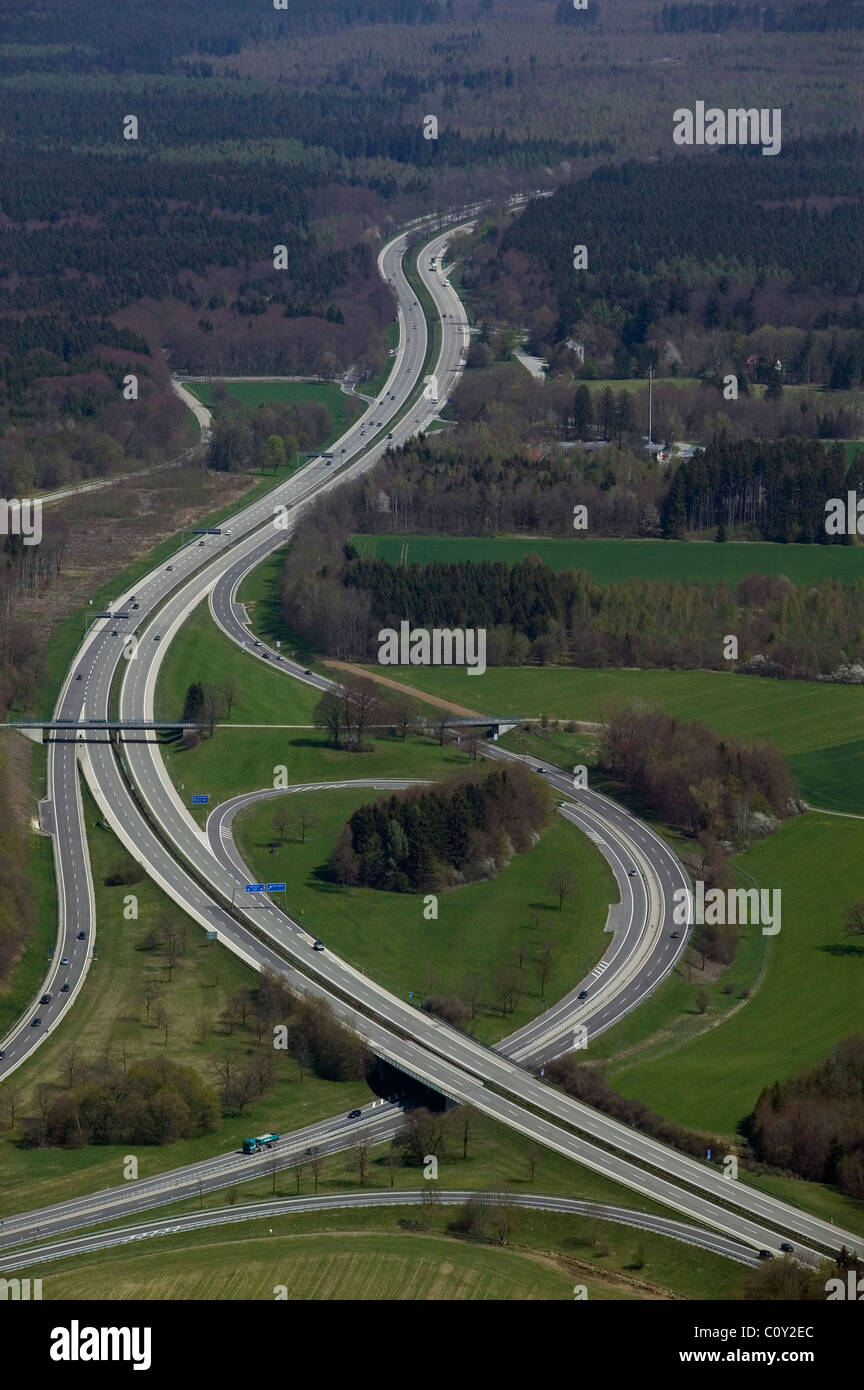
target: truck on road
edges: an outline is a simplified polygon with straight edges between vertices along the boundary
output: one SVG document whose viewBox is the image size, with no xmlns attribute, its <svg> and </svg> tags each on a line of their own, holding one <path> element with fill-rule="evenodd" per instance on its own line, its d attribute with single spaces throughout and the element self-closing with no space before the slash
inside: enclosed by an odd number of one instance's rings
<svg viewBox="0 0 864 1390">
<path fill-rule="evenodd" d="M 256 1153 L 273 1146 L 280 1137 L 278 1133 L 272 1133 L 252 1138 L 245 1138 L 242 1143 L 242 1153 L 247 1154 Z"/>
</svg>

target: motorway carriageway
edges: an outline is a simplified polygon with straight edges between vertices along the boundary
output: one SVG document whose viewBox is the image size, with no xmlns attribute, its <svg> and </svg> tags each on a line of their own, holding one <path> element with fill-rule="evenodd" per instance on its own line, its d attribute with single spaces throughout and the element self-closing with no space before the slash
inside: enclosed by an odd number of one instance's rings
<svg viewBox="0 0 864 1390">
<path fill-rule="evenodd" d="M 489 1050 L 430 1020 L 426 1020 L 335 958 L 310 960 L 301 952 L 303 929 L 286 918 L 290 932 L 269 931 L 282 947 L 303 960 L 303 976 L 315 971 L 368 1010 L 416 1036 L 422 1034 L 424 1048 L 366 1019 L 362 1021 L 348 1013 L 348 1020 L 369 1040 L 370 1046 L 414 1076 L 459 1100 L 466 1100 L 525 1133 L 629 1184 L 666 1202 L 758 1244 L 770 1244 L 773 1233 L 728 1211 L 722 1211 L 695 1194 L 680 1192 L 673 1184 L 602 1152 L 496 1094 L 477 1077 L 517 1096 L 529 1105 L 551 1114 L 649 1163 L 653 1162 L 680 1180 L 692 1181 L 701 1191 L 720 1185 L 716 1195 L 757 1212 L 761 1217 L 836 1246 L 843 1233 L 738 1183 L 734 1192 L 711 1168 L 687 1159 L 550 1090 L 521 1069 L 494 1057 Z M 282 974 L 295 975 L 276 954 L 245 931 L 171 859 L 170 868 L 160 862 L 166 851 L 149 830 L 142 840 L 143 821 L 132 805 L 109 748 L 104 743 L 82 745 L 82 760 L 100 805 L 115 830 L 156 878 L 202 925 L 219 927 L 221 938 L 246 959 L 259 966 L 276 962 Z M 239 515 L 250 526 L 265 520 L 276 496 L 280 494 L 287 505 L 294 505 L 312 490 L 320 491 L 338 480 L 327 478 L 326 464 L 320 460 L 276 490 L 266 501 Z M 96 678 L 95 707 L 107 711 L 110 680 L 121 656 L 105 639 L 105 627 L 97 631 L 88 683 Z M 160 602 L 177 581 L 166 579 L 163 573 L 149 577 L 140 588 L 147 590 L 147 609 Z M 131 689 L 137 685 L 145 701 L 152 696 L 152 683 L 142 673 L 147 665 L 155 682 L 155 662 L 130 662 Z M 154 815 L 162 823 L 176 815 L 175 795 L 162 770 L 155 775 L 165 794 Z M 233 555 L 218 558 L 206 571 L 210 586 L 215 583 L 219 573 L 236 563 Z M 135 782 L 152 809 L 160 794 L 156 785 L 146 787 L 136 774 Z M 398 385 L 402 354 L 412 342 L 412 333 L 400 341 L 400 354 L 388 385 Z M 161 613 L 144 634 L 145 649 L 150 636 L 161 637 L 165 613 Z M 447 370 L 446 361 L 454 355 L 446 332 L 439 362 L 439 373 Z M 378 425 L 391 407 L 375 405 L 367 413 Z M 260 543 L 257 538 L 237 544 L 244 560 Z M 150 745 L 125 745 L 129 764 Z M 414 323 L 415 337 L 423 337 L 425 355 L 425 323 Z M 204 879 L 216 883 L 210 862 L 203 869 Z M 79 714 L 85 701 L 77 700 L 77 710 L 63 708 L 64 716 Z M 346 1017 L 345 1006 L 337 999 L 333 1000 L 342 1017 Z M 644 853 L 657 857 L 656 845 L 648 845 Z M 452 1060 L 477 1076 L 453 1069 Z M 392 268 L 397 282 L 400 251 Z M 183 618 L 172 616 L 168 622 L 178 627 Z M 193 846 L 200 854 L 205 848 L 198 838 Z M 446 1053 L 446 1059 L 435 1056 L 425 1049 Z M 324 477 L 320 482 L 310 475 L 313 470 Z M 185 573 L 197 567 L 186 560 Z M 460 332 L 456 352 L 461 352 L 463 344 Z M 370 459 L 364 456 L 359 465 L 369 466 Z M 67 797 L 62 806 L 68 814 L 70 805 Z M 272 536 L 268 536 L 268 553 L 272 546 Z M 167 611 L 177 602 L 169 599 Z M 261 913 L 255 925 L 261 930 Z M 120 601 L 131 604 L 131 595 Z M 238 530 L 239 520 L 235 518 L 233 528 Z M 183 589 L 184 595 L 197 581 Z M 319 993 L 330 994 L 319 985 Z M 203 834 L 194 826 L 195 836 Z M 190 857 L 184 846 L 180 851 Z M 69 681 L 63 694 L 68 695 Z"/>
</svg>

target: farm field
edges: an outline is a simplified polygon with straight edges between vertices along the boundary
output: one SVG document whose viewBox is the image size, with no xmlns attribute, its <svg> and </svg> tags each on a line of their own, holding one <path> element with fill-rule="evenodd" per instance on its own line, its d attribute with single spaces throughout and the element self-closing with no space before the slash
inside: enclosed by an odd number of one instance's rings
<svg viewBox="0 0 864 1390">
<path fill-rule="evenodd" d="M 611 939 L 603 932 L 610 903 L 618 902 L 618 891 L 604 858 L 585 836 L 557 815 L 534 848 L 514 858 L 495 878 L 439 892 L 437 921 L 424 918 L 424 895 L 341 888 L 330 877 L 327 864 L 343 824 L 356 808 L 380 796 L 371 789 L 335 789 L 266 800 L 241 812 L 235 819 L 235 839 L 253 874 L 289 883 L 286 907 L 342 957 L 403 998 L 413 994 L 418 1005 L 426 994 L 467 997 L 474 976 L 479 1015 L 469 1026 L 484 1041 L 493 1042 L 527 1022 L 574 985 L 601 958 Z M 510 965 L 519 972 L 521 993 L 506 1017 L 499 999 L 497 978 Z M 561 909 L 547 879 L 561 863 L 570 867 L 576 884 Z M 552 951 L 552 965 L 542 999 L 536 955 L 547 941 Z M 298 801 L 311 810 L 316 822 L 303 843 L 301 830 L 292 823 Z M 290 818 L 287 830 L 280 832 L 275 819 L 283 808 Z M 287 836 L 282 847 L 269 847 L 283 833 Z"/>
<path fill-rule="evenodd" d="M 663 1115 L 689 1125 L 733 1136 L 739 1123 L 752 1108 L 761 1089 L 823 1059 L 840 1040 L 861 1027 L 864 951 L 844 938 L 844 915 L 851 902 L 864 896 L 864 822 L 809 813 L 796 819 L 734 861 L 763 887 L 782 890 L 782 928 L 771 942 L 769 964 L 764 980 L 745 1006 L 716 1028 L 659 1056 L 614 1068 L 611 1078 L 620 1093 L 642 1099 Z"/>
<path fill-rule="evenodd" d="M 608 539 L 570 539 L 515 537 L 438 537 L 358 534 L 351 538 L 361 555 L 399 564 L 453 563 L 466 560 L 500 562 L 511 566 L 534 553 L 555 572 L 571 568 L 588 571 L 598 583 L 616 583 L 632 579 L 735 585 L 750 574 L 784 575 L 796 584 L 809 584 L 828 577 L 852 581 L 864 577 L 864 546 L 779 545 L 767 542 L 734 542 Z"/>
<path fill-rule="evenodd" d="M 544 713 L 550 719 L 600 721 L 605 703 L 612 697 L 639 698 L 680 718 L 708 724 L 722 733 L 747 739 L 763 737 L 773 741 L 786 757 L 807 801 L 826 810 L 864 814 L 864 693 L 860 688 L 813 682 L 763 680 L 716 672 L 563 668 L 488 668 L 481 678 L 468 676 L 464 670 L 440 667 L 388 667 L 388 677 L 413 688 L 483 712 L 536 718 Z M 370 674 L 379 673 L 380 667 L 369 667 Z"/>
</svg>

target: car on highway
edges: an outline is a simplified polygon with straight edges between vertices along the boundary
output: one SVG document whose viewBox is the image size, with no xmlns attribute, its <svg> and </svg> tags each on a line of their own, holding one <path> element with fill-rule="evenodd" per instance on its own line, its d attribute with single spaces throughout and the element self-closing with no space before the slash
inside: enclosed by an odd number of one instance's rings
<svg viewBox="0 0 864 1390">
<path fill-rule="evenodd" d="M 205 542 L 203 539 L 199 541 L 199 547 L 201 547 L 205 546 Z"/>
<path fill-rule="evenodd" d="M 161 635 L 159 634 L 155 634 L 153 640 L 157 642 L 161 640 Z"/>
<path fill-rule="evenodd" d="M 304 674 L 311 674 L 311 670 L 308 668 L 304 668 Z"/>
<path fill-rule="evenodd" d="M 70 984 L 68 980 L 61 986 L 61 992 L 69 992 L 70 988 Z"/>
<path fill-rule="evenodd" d="M 540 774 L 545 774 L 547 770 L 541 766 L 536 767 L 536 772 Z"/>
<path fill-rule="evenodd" d="M 5 1051 L 1 1050 L 0 1051 L 0 1060 L 1 1060 L 6 1057 L 5 1056 Z"/>
<path fill-rule="evenodd" d="M 630 869 L 628 872 L 628 876 L 634 877 L 638 876 L 638 870 L 634 869 Z"/>
<path fill-rule="evenodd" d="M 766 1249 L 761 1249 L 758 1253 L 760 1259 L 765 1260 L 773 1258 L 772 1252 Z"/>
<path fill-rule="evenodd" d="M 580 999 L 586 998 L 588 995 L 588 990 L 583 990 L 579 992 L 578 997 Z"/>
<path fill-rule="evenodd" d="M 41 1025 L 41 1017 L 35 1017 L 31 1022 L 31 1027 L 36 1027 Z"/>
<path fill-rule="evenodd" d="M 166 571 L 169 572 L 173 571 L 173 565 L 169 565 L 166 567 Z"/>
<path fill-rule="evenodd" d="M 679 931 L 674 931 L 670 933 L 670 939 L 679 939 L 680 935 Z"/>
<path fill-rule="evenodd" d="M 64 956 L 61 959 L 60 963 L 67 966 L 70 962 L 68 957 Z"/>
<path fill-rule="evenodd" d="M 318 1146 L 311 1146 L 306 1149 L 306 1154 L 312 1156 L 316 1155 L 319 1151 Z"/>
<path fill-rule="evenodd" d="M 111 635 L 114 636 L 118 635 L 118 631 L 116 628 L 111 630 Z"/>
<path fill-rule="evenodd" d="M 794 1248 L 792 1244 L 787 1242 L 782 1242 L 780 1246 L 781 1251 L 785 1253 L 794 1253 Z"/>
<path fill-rule="evenodd" d="M 324 951 L 324 946 L 322 941 L 316 940 L 313 944 L 313 951 Z"/>
<path fill-rule="evenodd" d="M 393 438 L 393 434 L 391 431 L 387 436 L 388 440 L 392 440 Z"/>
<path fill-rule="evenodd" d="M 80 672 L 76 674 L 76 680 L 78 680 L 79 681 L 83 679 L 83 674 L 84 673 Z"/>
<path fill-rule="evenodd" d="M 140 604 L 137 602 L 133 602 L 132 607 L 132 608 L 136 610 L 140 608 Z"/>
<path fill-rule="evenodd" d="M 43 1004 L 47 1004 L 51 1002 L 52 997 L 50 993 L 45 993 L 41 998 L 40 1002 Z"/>
<path fill-rule="evenodd" d="M 362 1114 L 361 1109 L 355 1109 L 348 1113 L 348 1119 L 353 1119 L 360 1118 Z"/>
<path fill-rule="evenodd" d="M 77 940 L 86 940 L 86 932 L 82 930 L 77 935 Z"/>
</svg>

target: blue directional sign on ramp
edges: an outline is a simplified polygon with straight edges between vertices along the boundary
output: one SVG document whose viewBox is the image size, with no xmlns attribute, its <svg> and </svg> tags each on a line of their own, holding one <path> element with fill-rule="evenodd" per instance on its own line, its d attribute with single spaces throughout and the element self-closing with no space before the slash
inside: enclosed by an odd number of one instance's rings
<svg viewBox="0 0 864 1390">
<path fill-rule="evenodd" d="M 209 795 L 203 794 L 197 794 L 192 796 L 192 804 L 200 804 L 205 805 L 209 803 Z"/>
<path fill-rule="evenodd" d="M 286 891 L 286 882 L 274 882 L 266 884 L 266 892 L 282 892 Z"/>
<path fill-rule="evenodd" d="M 265 886 L 262 882 L 257 884 L 249 884 L 245 886 L 245 893 L 263 892 L 265 890 Z"/>
</svg>

